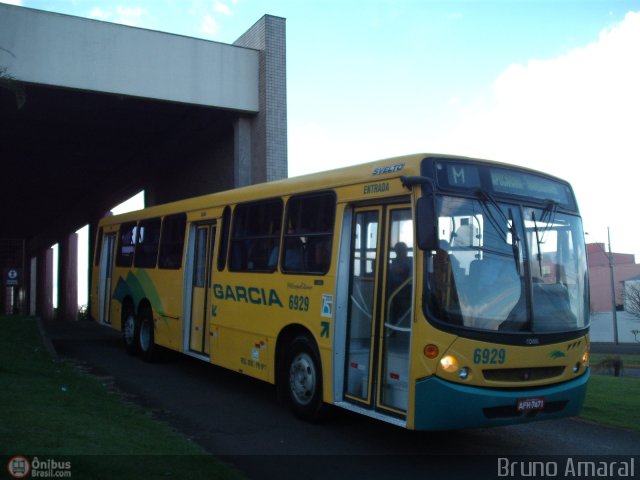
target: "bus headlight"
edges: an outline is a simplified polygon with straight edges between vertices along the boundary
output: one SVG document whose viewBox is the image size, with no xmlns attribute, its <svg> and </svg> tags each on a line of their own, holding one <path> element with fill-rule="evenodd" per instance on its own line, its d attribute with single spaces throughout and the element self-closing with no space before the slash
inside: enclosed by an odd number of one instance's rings
<svg viewBox="0 0 640 480">
<path fill-rule="evenodd" d="M 457 360 L 454 356 L 450 355 L 445 355 L 440 361 L 441 366 L 443 370 L 449 373 L 455 373 L 459 368 L 459 364 Z"/>
<path fill-rule="evenodd" d="M 469 377 L 470 373 L 469 368 L 467 367 L 462 367 L 458 373 L 458 375 L 461 380 L 465 380 Z"/>
</svg>

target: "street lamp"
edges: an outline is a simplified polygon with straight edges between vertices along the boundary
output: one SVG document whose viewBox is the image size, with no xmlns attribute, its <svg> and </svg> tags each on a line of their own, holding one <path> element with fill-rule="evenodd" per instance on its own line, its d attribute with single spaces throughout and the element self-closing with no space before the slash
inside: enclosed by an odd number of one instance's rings
<svg viewBox="0 0 640 480">
<path fill-rule="evenodd" d="M 618 342 L 618 324 L 617 320 L 616 299 L 615 285 L 614 266 L 614 262 L 613 255 L 611 247 L 611 242 L 610 229 L 611 228 L 607 227 L 608 239 L 608 243 L 609 253 L 608 255 L 610 271 L 611 288 L 612 300 L 612 313 L 614 333 L 614 342 L 617 346 Z"/>
<path fill-rule="evenodd" d="M 611 247 L 611 242 L 610 229 L 611 228 L 607 227 L 608 241 L 608 246 L 609 250 L 608 255 L 606 251 L 602 246 L 603 253 L 607 254 L 609 264 L 610 274 L 611 297 L 612 313 L 613 328 L 614 338 L 614 342 L 616 345 L 619 343 L 618 336 L 618 326 L 616 304 L 615 279 L 614 270 L 614 259 Z M 585 231 L 585 235 L 589 235 L 589 233 Z M 596 245 L 601 245 L 597 242 L 596 240 Z"/>
</svg>

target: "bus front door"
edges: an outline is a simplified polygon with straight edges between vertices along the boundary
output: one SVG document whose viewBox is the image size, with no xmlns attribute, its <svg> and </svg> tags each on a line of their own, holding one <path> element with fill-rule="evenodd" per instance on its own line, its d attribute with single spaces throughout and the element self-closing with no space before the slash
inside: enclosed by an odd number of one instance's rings
<svg viewBox="0 0 640 480">
<path fill-rule="evenodd" d="M 399 416 L 406 414 L 408 403 L 410 338 L 413 319 L 413 228 L 410 205 L 404 204 L 355 209 L 351 237 L 349 303 L 347 326 L 347 343 L 344 394 L 346 400 L 364 407 Z"/>
<path fill-rule="evenodd" d="M 212 267 L 216 233 L 216 224 L 204 223 L 198 223 L 192 229 L 192 233 L 195 237 L 193 244 L 192 268 L 191 311 L 188 328 L 186 332 L 188 337 L 187 350 L 193 353 L 206 355 L 210 353 L 207 327 L 211 302 L 210 291 Z"/>
<path fill-rule="evenodd" d="M 109 324 L 111 323 L 110 317 L 112 278 L 113 264 L 113 259 L 115 244 L 115 235 L 110 234 L 103 236 L 102 253 L 100 260 L 99 281 L 99 322 Z"/>
</svg>

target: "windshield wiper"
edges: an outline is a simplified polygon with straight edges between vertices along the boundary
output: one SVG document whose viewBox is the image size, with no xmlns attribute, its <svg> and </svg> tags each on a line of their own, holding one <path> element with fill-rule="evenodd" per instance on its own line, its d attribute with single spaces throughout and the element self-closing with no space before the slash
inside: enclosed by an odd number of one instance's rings
<svg viewBox="0 0 640 480">
<path fill-rule="evenodd" d="M 486 206 L 485 202 L 490 203 L 498 212 L 503 222 L 507 225 L 508 231 L 511 235 L 511 245 L 516 268 L 518 274 L 521 275 L 520 254 L 520 240 L 517 231 L 513 215 L 513 211 L 509 207 L 509 217 L 503 212 L 500 206 L 490 193 L 479 188 L 478 193 L 485 201 L 481 203 L 487 214 L 488 219 L 497 232 L 506 233 L 505 229 L 501 226 L 500 222 L 493 213 L 490 208 Z"/>
<path fill-rule="evenodd" d="M 546 233 L 552 226 L 558 209 L 558 203 L 552 200 L 548 199 L 540 220 L 541 223 L 546 222 L 543 233 L 541 241 L 544 242 L 544 237 Z"/>
<path fill-rule="evenodd" d="M 537 223 L 535 216 L 535 211 L 532 211 L 532 218 L 536 240 L 537 246 L 537 250 L 536 257 L 538 261 L 539 267 L 540 276 L 542 277 L 543 273 L 542 270 L 542 262 L 541 245 L 543 240 L 541 239 Z"/>
<path fill-rule="evenodd" d="M 545 207 L 539 220 L 536 220 L 535 211 L 532 209 L 531 215 L 534 226 L 534 230 L 536 238 L 537 248 L 537 252 L 536 256 L 538 261 L 541 276 L 543 275 L 542 268 L 542 258 L 541 247 L 545 240 L 545 236 L 548 230 L 550 229 L 554 222 L 558 207 L 558 203 L 549 199 Z M 538 222 L 542 223 L 546 222 L 541 235 L 538 226 Z"/>
<path fill-rule="evenodd" d="M 499 205 L 492 195 L 485 191 L 479 188 L 478 193 L 484 201 L 482 204 L 493 227 L 499 232 L 505 232 L 499 221 L 495 216 L 491 210 L 487 207 L 485 202 L 489 203 L 497 210 L 501 217 L 504 222 L 508 223 L 509 219 L 507 217 L 501 209 Z"/>
<path fill-rule="evenodd" d="M 516 228 L 512 208 L 509 208 L 509 218 L 508 220 L 509 228 L 512 238 L 512 249 L 516 265 L 517 274 L 521 275 L 520 254 L 520 240 Z"/>
</svg>

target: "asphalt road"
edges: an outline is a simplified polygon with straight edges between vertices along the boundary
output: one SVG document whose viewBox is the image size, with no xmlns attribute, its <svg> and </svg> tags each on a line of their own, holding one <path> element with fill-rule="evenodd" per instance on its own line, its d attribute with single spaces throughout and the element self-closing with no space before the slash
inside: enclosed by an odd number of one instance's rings
<svg viewBox="0 0 640 480">
<path fill-rule="evenodd" d="M 497 457 L 510 457 L 537 455 L 607 455 L 640 456 L 640 433 L 605 427 L 574 419 L 490 429 L 478 429 L 455 432 L 412 432 L 338 409 L 332 409 L 328 418 L 318 425 L 298 421 L 276 398 L 275 387 L 179 354 L 167 352 L 158 363 L 150 364 L 125 353 L 118 333 L 89 321 L 78 322 L 54 322 L 45 325 L 47 334 L 60 357 L 72 359 L 108 381 L 113 381 L 118 388 L 216 455 L 232 464 L 251 479 L 283 478 L 336 480 L 340 478 L 485 478 L 477 469 L 493 472 Z"/>
</svg>

